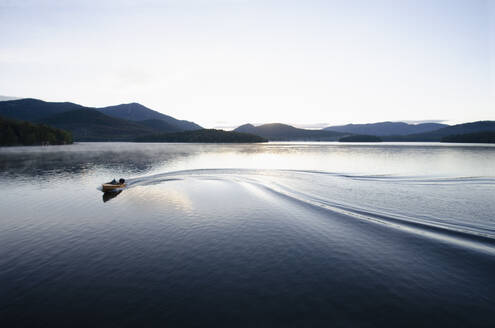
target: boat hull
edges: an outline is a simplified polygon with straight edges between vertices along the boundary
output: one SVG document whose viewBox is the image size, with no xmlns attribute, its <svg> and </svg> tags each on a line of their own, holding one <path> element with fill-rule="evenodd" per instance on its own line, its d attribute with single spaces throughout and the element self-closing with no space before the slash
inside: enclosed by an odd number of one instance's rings
<svg viewBox="0 0 495 328">
<path fill-rule="evenodd" d="M 124 184 L 102 184 L 102 191 L 104 192 L 118 190 L 126 187 L 126 186 L 125 182 Z"/>
</svg>

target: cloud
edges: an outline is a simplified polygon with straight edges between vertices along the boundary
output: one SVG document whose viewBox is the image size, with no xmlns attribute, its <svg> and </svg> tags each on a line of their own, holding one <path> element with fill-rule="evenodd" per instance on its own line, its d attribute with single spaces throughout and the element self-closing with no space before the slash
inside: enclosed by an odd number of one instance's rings
<svg viewBox="0 0 495 328">
<path fill-rule="evenodd" d="M 448 121 L 449 120 L 441 119 L 435 119 L 433 120 L 408 120 L 402 121 L 402 122 L 410 124 L 415 124 L 432 123 L 443 123 Z"/>
</svg>

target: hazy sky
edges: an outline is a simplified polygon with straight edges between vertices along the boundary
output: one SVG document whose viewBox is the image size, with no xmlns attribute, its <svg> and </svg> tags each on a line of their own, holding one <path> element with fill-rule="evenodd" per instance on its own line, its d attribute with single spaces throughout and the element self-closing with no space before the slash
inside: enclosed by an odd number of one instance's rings
<svg viewBox="0 0 495 328">
<path fill-rule="evenodd" d="M 50 101 L 70 101 L 89 106 L 105 106 L 134 101 L 177 118 L 192 120 L 206 127 L 232 126 L 248 122 L 257 123 L 279 122 L 306 125 L 322 123 L 332 124 L 373 122 L 387 120 L 446 120 L 451 123 L 495 118 L 495 0 L 387 0 L 312 1 L 228 0 L 110 1 L 0 0 L 0 94 L 8 96 L 32 97 Z"/>
</svg>

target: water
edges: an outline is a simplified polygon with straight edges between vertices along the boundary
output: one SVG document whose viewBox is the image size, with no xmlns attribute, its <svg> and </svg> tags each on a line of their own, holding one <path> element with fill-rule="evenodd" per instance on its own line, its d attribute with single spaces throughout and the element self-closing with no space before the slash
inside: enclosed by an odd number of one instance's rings
<svg viewBox="0 0 495 328">
<path fill-rule="evenodd" d="M 405 326 L 494 327 L 495 295 L 495 146 L 453 145 L 433 143 L 401 144 L 278 143 L 248 145 L 84 143 L 67 146 L 0 148 L 0 323 L 2 327 L 23 326 L 149 326 L 360 327 Z M 124 176 L 129 186 L 120 193 L 104 194 L 98 190 L 100 183 Z"/>
</svg>

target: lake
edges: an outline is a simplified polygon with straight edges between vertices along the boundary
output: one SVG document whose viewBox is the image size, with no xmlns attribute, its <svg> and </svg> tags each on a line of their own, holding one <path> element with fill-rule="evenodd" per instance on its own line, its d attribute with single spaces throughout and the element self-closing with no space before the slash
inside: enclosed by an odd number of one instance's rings
<svg viewBox="0 0 495 328">
<path fill-rule="evenodd" d="M 88 326 L 125 327 L 129 326 L 322 327 L 444 326 L 453 327 L 495 327 L 495 146 L 474 144 L 404 143 L 348 144 L 346 143 L 302 143 L 230 144 L 206 144 L 81 143 L 67 146 L 0 148 L 0 326 Z M 101 183 L 124 177 L 128 187 L 120 192 L 105 195 L 99 190 Z"/>
</svg>

